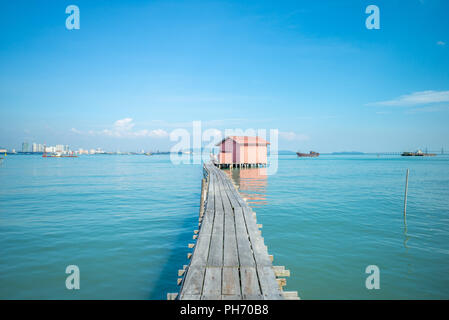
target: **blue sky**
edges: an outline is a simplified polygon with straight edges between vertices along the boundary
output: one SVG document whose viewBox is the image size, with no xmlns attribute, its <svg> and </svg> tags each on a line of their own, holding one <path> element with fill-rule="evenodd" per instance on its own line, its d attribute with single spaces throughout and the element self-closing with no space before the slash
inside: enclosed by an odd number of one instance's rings
<svg viewBox="0 0 449 320">
<path fill-rule="evenodd" d="M 329 152 L 346 150 L 373 151 L 402 151 L 425 147 L 438 150 L 443 147 L 449 151 L 449 2 L 443 0 L 335 1 L 146 1 L 1 1 L 0 23 L 0 146 L 19 149 L 22 141 L 52 144 L 69 144 L 74 147 L 100 147 L 111 150 L 167 149 L 173 144 L 166 135 L 176 128 L 190 128 L 192 120 L 201 120 L 204 128 L 279 129 L 279 144 L 282 149 Z M 365 7 L 375 3 L 380 9 L 380 30 L 367 30 Z M 80 10 L 80 30 L 67 30 L 65 7 L 76 4 Z"/>
</svg>

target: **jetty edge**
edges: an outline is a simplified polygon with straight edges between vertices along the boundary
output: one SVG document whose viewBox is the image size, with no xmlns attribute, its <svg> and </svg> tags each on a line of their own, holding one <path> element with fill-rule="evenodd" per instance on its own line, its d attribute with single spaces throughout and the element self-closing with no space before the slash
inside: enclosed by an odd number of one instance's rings
<svg viewBox="0 0 449 320">
<path fill-rule="evenodd" d="M 194 231 L 193 239 L 196 243 L 188 244 L 189 248 L 193 248 L 193 253 L 188 253 L 189 264 L 178 271 L 178 277 L 179 292 L 167 294 L 167 300 L 281 300 L 285 299 L 294 300 L 299 299 L 297 291 L 283 291 L 286 281 L 285 277 L 290 276 L 290 272 L 284 266 L 272 266 L 273 256 L 269 255 L 260 230 L 262 226 L 257 224 L 256 215 L 240 195 L 228 176 L 211 162 L 203 164 L 203 177 L 202 182 L 198 230 Z"/>
</svg>

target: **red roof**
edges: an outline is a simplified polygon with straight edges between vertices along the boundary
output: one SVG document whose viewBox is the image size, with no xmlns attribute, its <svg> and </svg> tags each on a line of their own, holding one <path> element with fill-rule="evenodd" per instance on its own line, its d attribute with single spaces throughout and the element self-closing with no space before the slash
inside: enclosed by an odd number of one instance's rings
<svg viewBox="0 0 449 320">
<path fill-rule="evenodd" d="M 245 136 L 228 136 L 220 142 L 216 144 L 217 146 L 221 144 L 228 139 L 232 139 L 233 140 L 239 144 L 244 145 L 266 145 L 271 143 L 268 141 L 259 137 Z"/>
</svg>

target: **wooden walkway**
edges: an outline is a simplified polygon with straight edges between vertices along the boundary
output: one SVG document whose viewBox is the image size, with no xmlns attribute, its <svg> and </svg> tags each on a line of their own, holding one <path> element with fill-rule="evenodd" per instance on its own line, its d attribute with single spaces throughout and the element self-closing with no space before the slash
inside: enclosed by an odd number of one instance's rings
<svg viewBox="0 0 449 320">
<path fill-rule="evenodd" d="M 179 293 L 168 294 L 168 299 L 194 300 L 223 300 L 298 299 L 297 292 L 284 292 L 281 287 L 286 284 L 285 278 L 279 278 L 289 276 L 289 271 L 282 267 L 273 267 L 272 258 L 268 253 L 259 229 L 261 225 L 257 225 L 255 214 L 239 194 L 229 178 L 219 169 L 210 163 L 204 165 L 204 171 L 205 179 L 203 179 L 199 222 L 199 230 L 195 230 L 193 238 L 197 240 L 195 244 L 189 244 L 189 248 L 194 248 L 194 252 L 187 255 L 191 262 L 178 272 L 180 289 Z"/>
</svg>

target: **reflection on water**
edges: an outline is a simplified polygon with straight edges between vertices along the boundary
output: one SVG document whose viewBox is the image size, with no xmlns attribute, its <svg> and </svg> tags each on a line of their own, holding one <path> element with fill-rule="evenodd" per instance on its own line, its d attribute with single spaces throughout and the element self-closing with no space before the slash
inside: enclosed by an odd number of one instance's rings
<svg viewBox="0 0 449 320">
<path fill-rule="evenodd" d="M 410 237 L 409 238 L 408 233 L 407 224 L 406 215 L 404 215 L 404 246 L 407 250 L 408 249 L 407 242 L 409 241 Z"/>
<path fill-rule="evenodd" d="M 259 207 L 264 206 L 268 204 L 267 199 L 267 189 L 266 191 L 267 183 L 267 168 L 243 168 L 241 169 L 224 170 L 225 172 L 232 180 L 237 187 L 242 197 L 246 199 L 248 204 L 252 207 Z"/>
</svg>

